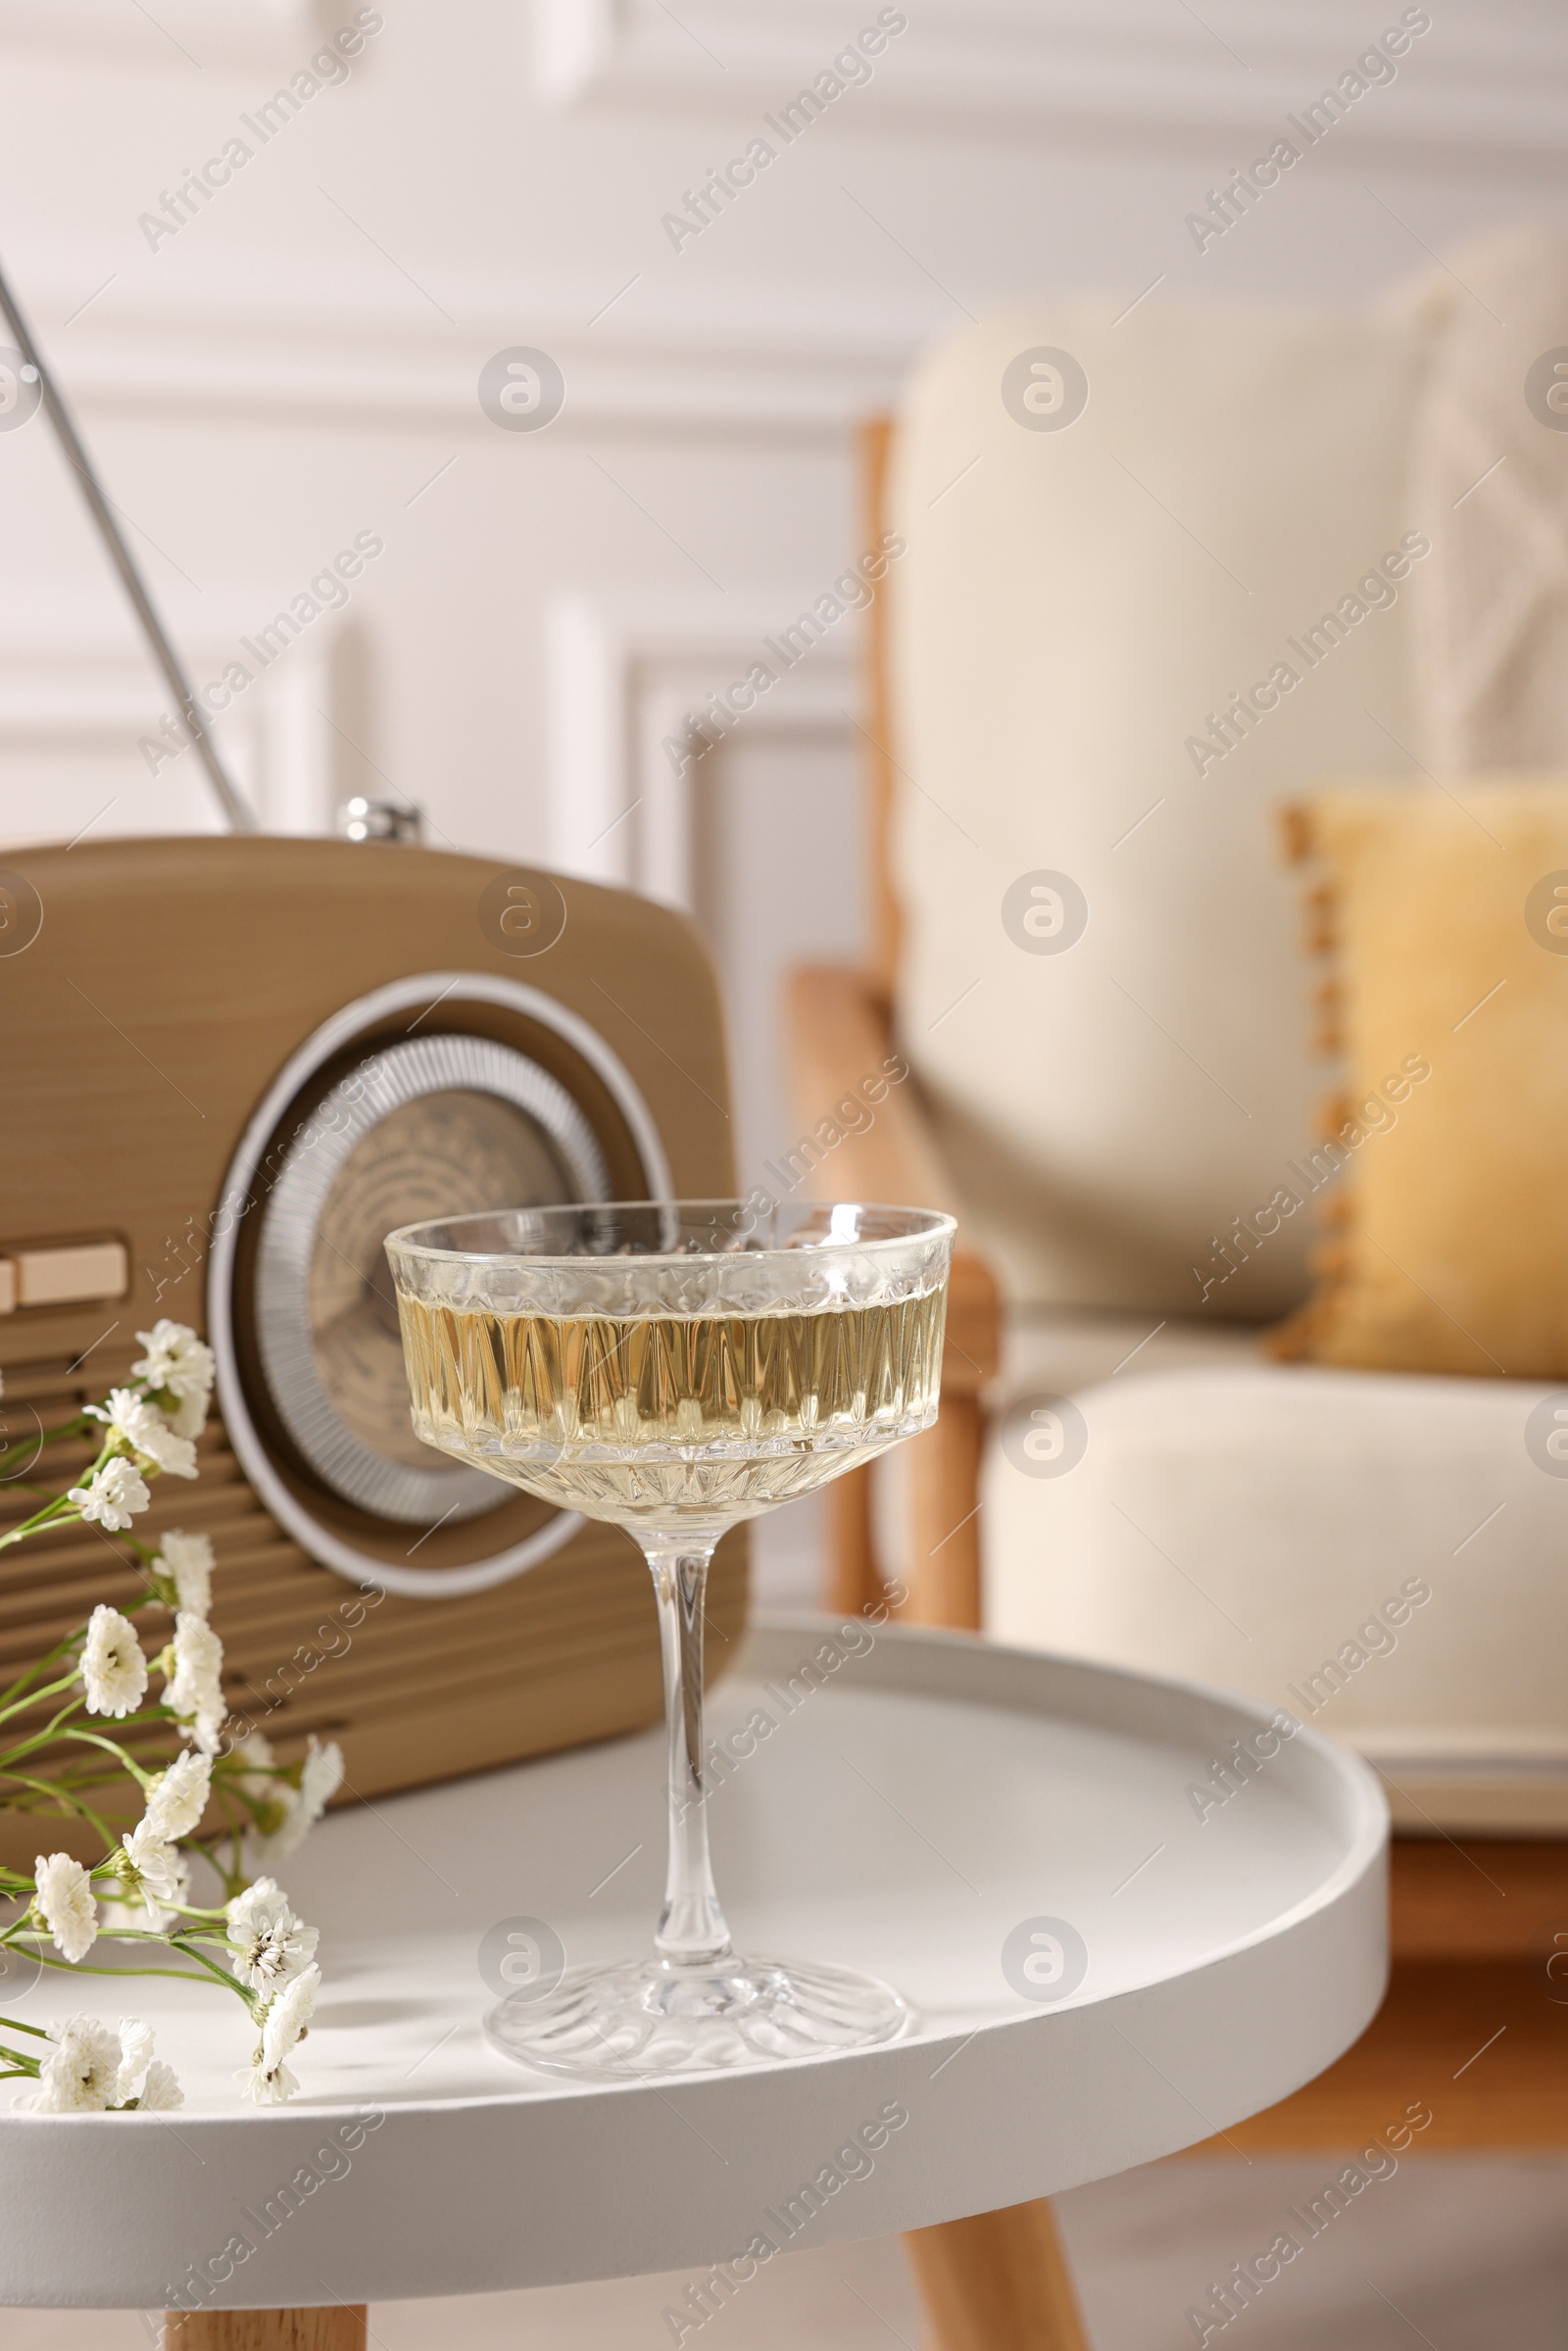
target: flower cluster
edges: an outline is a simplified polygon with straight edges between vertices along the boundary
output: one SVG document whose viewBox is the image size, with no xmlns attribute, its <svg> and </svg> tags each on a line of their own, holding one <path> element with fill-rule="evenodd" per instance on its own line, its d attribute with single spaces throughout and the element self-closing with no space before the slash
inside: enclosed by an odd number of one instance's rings
<svg viewBox="0 0 1568 2351">
<path fill-rule="evenodd" d="M 172 2109 L 183 2103 L 183 2094 L 170 2066 L 153 2056 L 152 2028 L 137 2020 L 122 2020 L 117 2029 L 85 2016 L 74 2016 L 53 2029 L 48 2055 L 38 2063 L 38 2091 L 16 2102 L 21 2109 L 49 2113 Z"/>
<path fill-rule="evenodd" d="M 186 1327 L 163 1320 L 144 1334 L 131 1381 L 44 1438 L 96 1441 L 99 1452 L 79 1481 L 0 1538 L 0 1546 L 84 1520 L 119 1538 L 142 1569 L 146 1590 L 122 1609 L 104 1603 L 0 1697 L 0 1806 L 69 1813 L 103 1840 L 102 1857 L 87 1863 L 66 1849 L 36 1856 L 32 1878 L 0 1866 L 0 1901 L 15 1913 L 0 1929 L 0 1952 L 13 1947 L 50 1967 L 82 1968 L 99 1938 L 163 1946 L 179 1964 L 143 1971 L 218 1983 L 244 2003 L 255 2036 L 243 2093 L 258 2104 L 281 2103 L 299 2087 L 288 2061 L 308 2030 L 320 1981 L 316 1930 L 299 1921 L 270 1872 L 296 1850 L 341 1785 L 344 1763 L 338 1747 L 312 1739 L 302 1760 L 283 1765 L 259 1733 L 224 1746 L 223 1644 L 209 1621 L 215 1557 L 209 1537 L 170 1530 L 155 1550 L 126 1534 L 132 1518 L 148 1507 L 150 1479 L 197 1476 L 196 1444 L 207 1419 L 215 1367 L 212 1353 Z M 172 2069 L 154 2055 L 151 2029 L 134 2019 L 111 2026 L 78 2014 L 43 2030 L 0 2017 L 0 2032 L 38 2045 L 0 2045 L 0 2079 L 24 2077 L 37 2085 L 20 2104 L 37 2113 L 168 2109 L 183 2097 Z M 102 1785 L 123 1773 L 138 1786 L 142 1817 L 118 1837 L 96 1806 Z M 150 1657 L 132 1617 L 146 1607 L 172 1615 L 172 1636 Z M 192 1900 L 192 1857 L 216 1872 L 223 1899 L 216 1905 Z M 13 1719 L 45 1701 L 50 1721 L 7 1749 Z M 51 1746 L 61 1753 L 46 1778 L 39 1761 Z M 0 1474 L 16 1474 L 10 1455 L 0 1451 Z"/>
<path fill-rule="evenodd" d="M 212 1350 L 187 1328 L 164 1318 L 150 1332 L 137 1334 L 148 1351 L 131 1366 L 138 1388 L 114 1390 L 102 1405 L 86 1407 L 85 1416 L 105 1426 L 104 1446 L 81 1485 L 70 1490 L 67 1498 L 81 1518 L 101 1524 L 109 1532 L 124 1532 L 133 1516 L 149 1507 L 148 1475 L 164 1473 L 193 1480 L 197 1474 L 195 1441 L 205 1427 L 216 1366 Z"/>
<path fill-rule="evenodd" d="M 298 1920 L 272 1878 L 262 1878 L 228 1905 L 227 1919 L 234 1973 L 260 1999 L 256 2018 L 262 2030 L 251 2067 L 239 2076 L 247 2096 L 260 2105 L 286 2101 L 299 2084 L 284 2061 L 304 2034 L 313 2012 L 321 1973 L 314 1958 L 318 1933 Z"/>
</svg>

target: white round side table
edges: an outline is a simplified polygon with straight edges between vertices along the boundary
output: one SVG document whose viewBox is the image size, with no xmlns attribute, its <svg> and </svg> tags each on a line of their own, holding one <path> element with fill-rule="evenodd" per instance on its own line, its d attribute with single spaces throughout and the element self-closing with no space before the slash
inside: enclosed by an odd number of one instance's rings
<svg viewBox="0 0 1568 2351">
<path fill-rule="evenodd" d="M 209 2316 L 171 2343 L 349 2341 L 304 2320 L 377 2300 L 475 2292 L 685 2268 L 721 2300 L 790 2246 L 920 2229 L 1042 2197 L 1172 2152 L 1280 2099 L 1333 2062 L 1374 2016 L 1386 1976 L 1386 1806 L 1371 1771 L 1305 1728 L 1282 1739 L 1250 1700 L 942 1635 L 811 1619 L 759 1624 L 710 1700 L 717 1880 L 739 1941 L 754 1951 L 838 1961 L 892 1980 L 916 2011 L 906 2037 L 871 2051 L 721 2074 L 587 2085 L 523 2072 L 490 2049 L 479 2029 L 508 1952 L 563 1950 L 568 1965 L 638 1951 L 650 1935 L 662 1874 L 662 1734 L 652 1733 L 334 1814 L 283 1874 L 296 1909 L 321 1929 L 324 1996 L 297 2062 L 302 2100 L 262 2113 L 238 2104 L 232 2073 L 246 2053 L 238 2003 L 160 1983 L 44 1974 L 25 2015 L 144 2013 L 186 2085 L 187 2105 L 170 2116 L 0 2116 L 0 2304 L 294 2313 L 294 2332 Z"/>
</svg>

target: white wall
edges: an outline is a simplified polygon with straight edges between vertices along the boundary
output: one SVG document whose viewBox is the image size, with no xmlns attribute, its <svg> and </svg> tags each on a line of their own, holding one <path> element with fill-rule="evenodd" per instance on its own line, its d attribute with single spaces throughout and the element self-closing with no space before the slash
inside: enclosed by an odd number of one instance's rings
<svg viewBox="0 0 1568 2351">
<path fill-rule="evenodd" d="M 1544 0 L 1437 0 L 1394 85 L 1373 90 L 1250 218 L 1200 255 L 1184 217 L 1400 12 L 1366 0 L 1206 0 L 1200 16 L 1177 0 L 906 0 L 907 29 L 787 149 L 760 122 L 825 67 L 877 6 L 748 0 L 389 0 L 347 83 L 319 91 L 190 221 L 151 249 L 140 220 L 355 13 L 348 0 L 0 0 L 0 253 L 71 395 L 157 596 L 204 680 L 361 530 L 385 542 L 341 613 L 320 618 L 237 704 L 222 731 L 270 824 L 314 830 L 349 791 L 399 792 L 426 808 L 433 839 L 565 863 L 693 900 L 725 965 L 736 1017 L 742 1160 L 748 1168 L 790 1136 L 769 1008 L 779 967 L 797 953 L 854 952 L 858 892 L 850 620 L 680 788 L 659 744 L 708 688 L 721 686 L 857 553 L 851 427 L 886 402 L 921 345 L 996 306 L 1069 286 L 1137 297 L 1352 306 L 1475 230 L 1528 215 L 1567 220 L 1568 27 Z M 167 707 L 40 417 L 0 436 L 0 839 L 211 825 L 193 755 L 151 776 L 135 745 Z M 484 362 L 518 344 L 551 353 L 564 373 L 565 407 L 544 432 L 499 430 L 475 394 Z M 661 217 L 760 132 L 782 151 L 723 217 L 674 250 Z"/>
</svg>

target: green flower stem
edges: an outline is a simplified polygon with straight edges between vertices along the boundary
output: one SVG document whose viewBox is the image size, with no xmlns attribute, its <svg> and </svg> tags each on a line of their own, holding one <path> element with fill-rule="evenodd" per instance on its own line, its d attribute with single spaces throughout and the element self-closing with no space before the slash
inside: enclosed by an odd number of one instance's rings
<svg viewBox="0 0 1568 2351">
<path fill-rule="evenodd" d="M 227 1969 L 209 1959 L 192 1944 L 182 1942 L 174 1946 L 187 1953 L 212 1975 L 215 1981 L 238 1993 L 252 2018 L 261 2018 L 268 2001 L 255 1993 Z M 225 1943 L 218 1947 L 227 1950 L 232 1948 Z"/>
<path fill-rule="evenodd" d="M 27 2026 L 20 2021 L 4 2016 L 0 2021 L 0 2030 L 21 2032 L 33 2037 L 48 2039 L 52 2037 L 46 2029 Z M 2 2052 L 6 2054 L 15 2054 L 8 2052 Z"/>
<path fill-rule="evenodd" d="M 0 1537 L 0 1550 L 9 1547 L 52 1526 L 80 1520 L 79 1507 L 61 1497 Z"/>
<path fill-rule="evenodd" d="M 4 1768 L 46 1745 L 58 1738 L 69 1736 L 61 1727 L 81 1710 L 79 1700 L 74 1700 L 58 1711 L 48 1724 L 0 1755 L 0 1768 Z M 67 1684 L 55 1687 L 72 1687 L 77 1678 L 73 1676 Z M 38 1693 L 40 1697 L 54 1694 L 50 1690 Z"/>
<path fill-rule="evenodd" d="M 0 1537 L 0 1549 L 4 1549 L 53 1526 L 79 1522 L 82 1515 L 80 1506 L 71 1501 L 68 1494 L 59 1497 Z M 111 1438 L 105 1442 L 95 1460 L 83 1471 L 77 1483 L 80 1488 L 88 1487 L 111 1459 L 115 1458 L 121 1449 L 117 1441 Z M 158 1474 L 156 1465 L 149 1462 L 141 1474 L 146 1478 Z"/>
<path fill-rule="evenodd" d="M 157 1728 L 175 1730 L 179 1720 L 162 1700 L 156 1700 L 150 1705 L 143 1704 L 134 1712 L 122 1717 L 107 1717 L 103 1719 L 114 1724 L 113 1736 L 117 1740 L 132 1730 Z"/>
<path fill-rule="evenodd" d="M 33 1451 L 33 1458 L 45 1446 L 73 1438 L 78 1438 L 89 1433 L 92 1425 L 83 1411 L 51 1429 L 20 1441 L 0 1451 L 0 1478 L 4 1477 L 10 1463 Z"/>
<path fill-rule="evenodd" d="M 74 1667 L 72 1672 L 56 1682 L 28 1690 L 24 1697 L 9 1705 L 0 1705 L 0 1723 L 21 1712 L 26 1711 L 60 1692 L 75 1688 L 79 1681 L 79 1672 Z M 69 1707 L 56 1716 L 56 1721 L 63 1721 L 73 1709 Z"/>
<path fill-rule="evenodd" d="M 71 1962 L 51 1956 L 40 1950 L 34 1954 L 43 1966 L 74 1975 L 88 1974 L 121 1978 L 157 1977 L 189 1983 L 195 1980 L 190 1969 L 99 1967 L 86 1962 Z M 173 1949 L 191 1957 L 208 1976 L 236 1994 L 252 2015 L 256 2014 L 254 1998 L 249 1989 L 229 1974 L 187 1945 L 166 1943 L 165 1947 Z M 142 1939 L 164 1941 L 162 1937 L 150 1934 L 143 1937 L 133 1930 L 111 1930 L 112 1939 Z"/>
<path fill-rule="evenodd" d="M 78 1628 L 69 1635 L 51 1650 L 31 1664 L 5 1692 L 0 1692 L 0 1721 L 15 1710 L 10 1702 L 24 1692 L 30 1692 L 35 1678 L 69 1650 L 73 1645 L 83 1639 L 82 1629 Z M 26 1696 L 24 1703 L 35 1702 L 35 1693 Z"/>
<path fill-rule="evenodd" d="M 151 1941 L 170 1949 L 198 1956 L 193 1946 L 203 1940 L 220 1949 L 230 1951 L 225 1911 L 170 1903 L 160 1907 L 176 1910 L 196 1924 L 174 1930 L 114 1926 L 100 1928 L 100 1937 L 110 1940 Z M 73 1967 L 80 1963 L 50 1959 L 46 1947 L 51 1939 L 45 1931 L 24 1917 L 0 1935 L 0 1947 L 10 1946 L 24 1938 L 37 1946 L 35 1955 L 47 1964 Z"/>
<path fill-rule="evenodd" d="M 74 1794 L 84 1789 L 109 1786 L 115 1782 L 119 1775 L 108 1769 L 65 1766 L 40 1785 Z M 18 1778 L 24 1775 L 10 1775 Z"/>
<path fill-rule="evenodd" d="M 126 1757 L 129 1751 L 118 1742 L 125 1732 L 142 1728 L 174 1729 L 181 1720 L 160 1703 L 147 1710 L 122 1718 L 113 1718 L 121 1727 L 114 1739 L 85 1730 L 62 1728 L 85 1709 L 79 1697 L 58 1710 L 50 1722 L 9 1750 L 0 1752 L 0 1768 L 57 1738 L 61 1741 L 81 1739 L 99 1744 L 118 1756 Z M 28 1703 L 35 1704 L 63 1690 L 74 1689 L 79 1678 L 75 1674 L 33 1693 Z M 144 1783 L 167 1765 L 159 1761 L 149 1773 L 132 1760 L 131 1769 Z"/>
<path fill-rule="evenodd" d="M 60 1734 L 62 1741 L 94 1746 L 112 1755 L 136 1779 L 144 1791 L 157 1774 L 144 1769 L 130 1754 L 106 1736 L 80 1729 L 74 1729 Z"/>
<path fill-rule="evenodd" d="M 168 1903 L 170 1909 L 179 1908 L 196 1923 L 173 1931 L 126 1928 L 110 1928 L 102 1931 L 116 1940 L 152 1940 L 179 1953 L 190 1955 L 204 1965 L 213 1964 L 204 1959 L 198 1945 L 204 1944 L 227 1952 L 233 1948 L 228 1939 L 224 1915 Z"/>
<path fill-rule="evenodd" d="M 256 1797 L 239 1786 L 233 1778 L 226 1776 L 213 1780 L 213 1792 L 219 1799 L 223 1810 L 226 1824 L 236 1834 L 242 1834 L 244 1824 L 236 1823 L 228 1810 L 228 1799 L 233 1798 L 249 1814 L 252 1827 L 265 1831 L 263 1813 L 269 1799 Z"/>
<path fill-rule="evenodd" d="M 0 1694 L 0 1721 L 17 1709 L 11 1702 L 19 1693 L 25 1692 L 24 1704 L 34 1704 L 40 1695 L 47 1693 L 34 1690 L 31 1687 L 36 1677 L 52 1664 L 76 1649 L 85 1641 L 86 1627 L 78 1626 L 66 1635 L 55 1646 L 33 1662 L 10 1688 Z M 144 1605 L 144 1599 L 136 1599 L 126 1604 L 132 1607 Z"/>
<path fill-rule="evenodd" d="M 115 1726 L 111 1735 L 113 1742 L 122 1739 L 127 1732 L 156 1730 L 177 1732 L 180 1718 L 176 1717 L 159 1701 L 150 1708 L 124 1717 L 104 1719 Z M 77 1708 L 68 1707 L 55 1718 L 57 1724 L 67 1721 Z M 63 1739 L 74 1736 L 74 1732 L 62 1731 L 57 1734 Z"/>
<path fill-rule="evenodd" d="M 105 1769 L 76 1769 L 65 1768 L 45 1784 L 52 1788 L 58 1788 L 72 1793 L 84 1789 L 109 1786 L 119 1778 L 118 1773 Z"/>
<path fill-rule="evenodd" d="M 231 1899 L 242 1889 L 247 1882 L 243 1866 L 243 1829 L 229 1808 L 228 1798 L 231 1793 L 243 1802 L 249 1803 L 243 1790 L 220 1782 L 215 1790 L 225 1824 L 225 1829 L 230 1842 L 231 1866 L 225 1870 L 218 1858 L 215 1839 L 214 1848 L 208 1850 L 209 1861 L 223 1882 L 225 1891 Z"/>
</svg>

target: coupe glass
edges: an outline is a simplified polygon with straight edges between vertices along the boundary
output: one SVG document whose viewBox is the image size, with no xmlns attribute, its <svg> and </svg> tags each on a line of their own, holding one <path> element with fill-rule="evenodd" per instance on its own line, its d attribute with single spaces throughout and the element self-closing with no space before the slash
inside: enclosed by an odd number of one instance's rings
<svg viewBox="0 0 1568 2351">
<path fill-rule="evenodd" d="M 902 2031 L 907 2010 L 891 1986 L 839 1967 L 738 1956 L 714 1888 L 709 1852 L 702 1709 L 705 1583 L 715 1543 L 728 1527 L 809 1491 L 932 1424 L 937 1406 L 953 1219 L 923 1210 L 855 1204 L 757 1207 L 734 1200 L 555 1206 L 471 1215 L 402 1229 L 385 1243 L 396 1284 L 416 1433 L 427 1444 L 561 1506 L 627 1528 L 653 1571 L 662 1636 L 668 1761 L 669 1845 L 664 1903 L 648 1959 L 571 1971 L 544 1997 L 514 1993 L 485 2019 L 490 2038 L 511 2057 L 546 2070 L 598 2077 L 668 2074 L 811 2055 L 884 2042 Z"/>
</svg>

